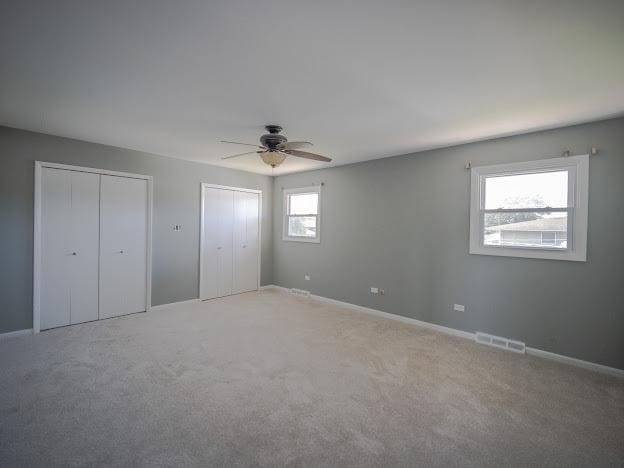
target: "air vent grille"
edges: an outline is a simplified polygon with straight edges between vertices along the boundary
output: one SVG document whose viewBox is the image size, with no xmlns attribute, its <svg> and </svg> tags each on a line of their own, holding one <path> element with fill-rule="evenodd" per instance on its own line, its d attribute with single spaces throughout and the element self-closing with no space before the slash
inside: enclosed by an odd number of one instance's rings
<svg viewBox="0 0 624 468">
<path fill-rule="evenodd" d="M 310 296 L 310 292 L 305 290 L 295 288 L 291 288 L 290 291 L 290 293 L 303 296 Z"/>
<path fill-rule="evenodd" d="M 475 336 L 476 342 L 483 344 L 518 353 L 525 354 L 525 344 L 522 342 L 512 340 L 505 338 L 492 335 L 481 332 L 477 332 Z"/>
</svg>

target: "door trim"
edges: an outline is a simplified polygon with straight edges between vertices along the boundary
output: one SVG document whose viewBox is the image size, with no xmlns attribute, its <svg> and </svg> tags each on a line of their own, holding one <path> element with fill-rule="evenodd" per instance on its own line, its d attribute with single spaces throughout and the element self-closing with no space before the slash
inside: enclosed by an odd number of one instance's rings
<svg viewBox="0 0 624 468">
<path fill-rule="evenodd" d="M 257 268 L 258 276 L 257 289 L 260 290 L 261 278 L 261 261 L 262 239 L 262 207 L 263 203 L 262 196 L 262 190 L 212 184 L 202 182 L 200 185 L 200 225 L 199 248 L 199 301 L 203 300 L 202 288 L 203 266 L 203 258 L 204 248 L 203 244 L 204 232 L 204 201 L 205 189 L 209 188 L 233 191 L 245 192 L 258 194 L 258 243 Z"/>
<path fill-rule="evenodd" d="M 43 168 L 49 168 L 91 173 L 146 180 L 148 189 L 147 198 L 148 205 L 147 209 L 146 238 L 147 245 L 146 278 L 146 312 L 150 312 L 151 306 L 152 272 L 152 230 L 153 208 L 153 176 L 94 168 L 39 161 L 35 161 L 34 174 L 34 227 L 33 266 L 33 333 L 40 333 L 40 304 L 41 268 L 41 180 Z"/>
</svg>

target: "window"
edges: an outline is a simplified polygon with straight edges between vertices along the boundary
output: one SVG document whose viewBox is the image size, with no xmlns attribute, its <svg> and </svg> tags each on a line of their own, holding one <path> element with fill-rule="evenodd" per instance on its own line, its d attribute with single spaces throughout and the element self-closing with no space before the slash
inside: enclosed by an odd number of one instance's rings
<svg viewBox="0 0 624 468">
<path fill-rule="evenodd" d="M 519 163 L 471 168 L 470 253 L 477 254 L 535 258 L 586 261 L 586 253 L 589 156 L 585 155 Z"/>
<path fill-rule="evenodd" d="M 301 188 L 284 190 L 284 215 L 283 240 L 305 242 L 309 242 L 320 243 L 320 186 Z"/>
</svg>

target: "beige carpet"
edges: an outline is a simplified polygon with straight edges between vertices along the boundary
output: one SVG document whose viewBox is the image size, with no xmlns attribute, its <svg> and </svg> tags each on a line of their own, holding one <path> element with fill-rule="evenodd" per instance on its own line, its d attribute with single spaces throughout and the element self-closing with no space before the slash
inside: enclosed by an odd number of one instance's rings
<svg viewBox="0 0 624 468">
<path fill-rule="evenodd" d="M 150 313 L 79 325 L 0 342 L 0 466 L 56 466 L 79 465 L 134 466 L 504 466 L 508 465 L 593 466 L 621 466 L 624 461 L 624 381 L 536 358 L 505 352 L 409 325 L 370 316 L 275 291 L 262 291 L 207 302 L 167 307 Z"/>
</svg>

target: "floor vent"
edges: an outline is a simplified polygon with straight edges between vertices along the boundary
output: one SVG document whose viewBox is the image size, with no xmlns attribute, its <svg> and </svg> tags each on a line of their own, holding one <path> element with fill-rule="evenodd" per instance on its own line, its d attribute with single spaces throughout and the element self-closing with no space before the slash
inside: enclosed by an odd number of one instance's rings
<svg viewBox="0 0 624 468">
<path fill-rule="evenodd" d="M 511 351 L 518 353 L 525 353 L 525 344 L 521 342 L 480 332 L 477 332 L 475 336 L 475 340 L 479 343 L 503 349 Z"/>
<path fill-rule="evenodd" d="M 290 291 L 293 294 L 304 296 L 310 296 L 310 292 L 305 290 L 295 288 L 291 288 Z"/>
</svg>

